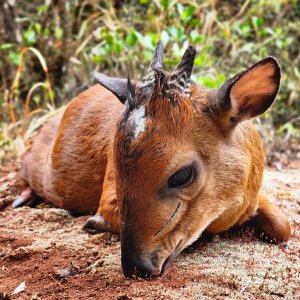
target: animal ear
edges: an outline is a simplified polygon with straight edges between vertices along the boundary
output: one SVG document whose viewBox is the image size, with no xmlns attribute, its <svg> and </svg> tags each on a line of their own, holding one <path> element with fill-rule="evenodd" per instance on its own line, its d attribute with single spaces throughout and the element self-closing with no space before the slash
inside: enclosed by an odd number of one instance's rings
<svg viewBox="0 0 300 300">
<path fill-rule="evenodd" d="M 127 79 L 119 78 L 109 77 L 101 73 L 95 72 L 94 75 L 95 80 L 101 85 L 110 91 L 124 104 L 126 100 L 127 94 Z"/>
<path fill-rule="evenodd" d="M 221 116 L 227 119 L 227 125 L 234 125 L 241 121 L 257 116 L 265 112 L 271 105 L 275 99 L 276 96 L 279 89 L 280 83 L 281 73 L 279 65 L 275 58 L 271 57 L 267 57 L 254 65 L 245 71 L 228 80 L 217 92 L 218 105 Z"/>
</svg>

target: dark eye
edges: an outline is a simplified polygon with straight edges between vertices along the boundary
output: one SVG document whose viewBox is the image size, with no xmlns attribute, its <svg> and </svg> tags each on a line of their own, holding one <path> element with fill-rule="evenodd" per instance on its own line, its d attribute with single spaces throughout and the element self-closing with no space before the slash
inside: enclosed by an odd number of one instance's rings
<svg viewBox="0 0 300 300">
<path fill-rule="evenodd" d="M 186 167 L 178 171 L 171 176 L 168 181 L 168 188 L 176 188 L 185 187 L 192 182 L 195 176 L 195 171 L 193 167 L 191 166 L 187 167 Z"/>
</svg>

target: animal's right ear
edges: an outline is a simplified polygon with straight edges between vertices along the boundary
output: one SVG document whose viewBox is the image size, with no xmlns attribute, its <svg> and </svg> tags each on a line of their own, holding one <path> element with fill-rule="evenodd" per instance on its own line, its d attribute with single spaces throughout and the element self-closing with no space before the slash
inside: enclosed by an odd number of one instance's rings
<svg viewBox="0 0 300 300">
<path fill-rule="evenodd" d="M 95 72 L 94 75 L 95 80 L 101 85 L 110 91 L 124 104 L 126 100 L 127 96 L 127 79 L 110 77 L 105 75 L 101 73 Z"/>
</svg>

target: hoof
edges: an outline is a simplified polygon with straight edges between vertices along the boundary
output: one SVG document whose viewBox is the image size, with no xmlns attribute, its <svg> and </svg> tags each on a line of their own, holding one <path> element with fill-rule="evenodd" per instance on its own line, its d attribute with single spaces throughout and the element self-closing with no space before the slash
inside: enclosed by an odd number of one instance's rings
<svg viewBox="0 0 300 300">
<path fill-rule="evenodd" d="M 12 204 L 12 208 L 16 208 L 26 206 L 30 207 L 34 207 L 42 201 L 40 197 L 38 197 L 29 187 L 22 192 L 20 196 L 18 196 Z"/>
<path fill-rule="evenodd" d="M 113 232 L 112 227 L 101 215 L 95 215 L 87 219 L 86 223 L 84 224 L 83 229 L 89 232 Z"/>
</svg>

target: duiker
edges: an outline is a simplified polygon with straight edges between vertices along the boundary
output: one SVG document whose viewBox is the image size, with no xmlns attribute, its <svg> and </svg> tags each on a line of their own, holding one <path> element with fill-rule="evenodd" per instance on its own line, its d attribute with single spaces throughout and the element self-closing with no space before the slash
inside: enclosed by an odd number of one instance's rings
<svg viewBox="0 0 300 300">
<path fill-rule="evenodd" d="M 174 258 L 187 246 L 196 240 L 203 231 L 218 233 L 251 220 L 272 239 L 278 242 L 287 241 L 290 236 L 290 225 L 285 215 L 264 196 L 260 194 L 264 165 L 264 154 L 261 138 L 249 120 L 267 110 L 275 99 L 280 83 L 280 67 L 273 57 L 267 57 L 245 71 L 228 80 L 221 88 L 212 91 L 201 87 L 190 80 L 196 50 L 192 47 L 188 48 L 174 71 L 166 72 L 163 68 L 163 51 L 161 41 L 156 47 L 153 59 L 144 80 L 136 81 L 108 77 L 99 73 L 95 74 L 96 81 L 101 85 L 92 87 L 71 101 L 65 110 L 44 126 L 24 157 L 21 176 L 29 186 L 14 203 L 14 207 L 34 203 L 38 196 L 60 207 L 83 214 L 96 214 L 87 220 L 84 228 L 120 233 L 122 269 L 125 275 L 145 277 L 163 274 Z"/>
</svg>

